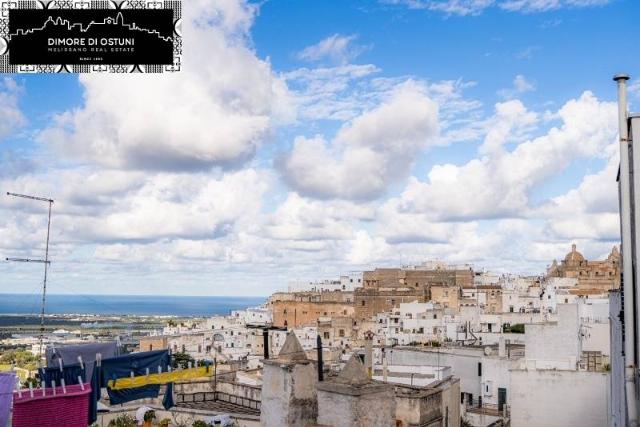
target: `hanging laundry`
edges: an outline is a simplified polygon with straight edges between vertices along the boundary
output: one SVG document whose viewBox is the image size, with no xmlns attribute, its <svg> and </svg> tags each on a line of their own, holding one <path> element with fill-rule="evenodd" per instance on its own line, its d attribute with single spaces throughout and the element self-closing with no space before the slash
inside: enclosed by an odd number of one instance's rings
<svg viewBox="0 0 640 427">
<path fill-rule="evenodd" d="M 53 388 L 37 389 L 33 391 L 33 397 L 29 390 L 22 390 L 21 393 L 13 392 L 13 414 L 12 427 L 58 427 L 62 426 L 69 427 L 86 427 L 88 423 L 88 412 L 91 389 L 91 385 L 87 383 L 55 388 L 55 395 Z"/>
<path fill-rule="evenodd" d="M 61 384 L 61 380 L 64 379 L 66 385 L 70 385 L 79 384 L 80 381 L 87 382 L 85 375 L 85 369 L 78 363 L 64 366 L 61 372 L 60 367 L 54 367 L 38 368 L 39 379 L 44 382 L 47 387 L 51 386 L 52 381 L 59 385 Z M 80 376 L 81 380 L 78 379 Z"/>
<path fill-rule="evenodd" d="M 0 372 L 0 427 L 7 427 L 9 421 L 12 403 L 13 391 L 17 382 L 17 378 L 14 372 Z"/>
<path fill-rule="evenodd" d="M 122 356 L 102 360 L 101 375 L 101 386 L 107 386 L 107 390 L 111 404 L 120 404 L 143 398 L 157 397 L 159 393 L 160 385 L 148 385 L 123 389 L 115 389 L 108 387 L 109 381 L 114 380 L 120 379 L 131 376 L 132 371 L 134 376 L 146 375 L 147 369 L 151 372 L 157 371 L 159 365 L 163 371 L 166 371 L 170 363 L 170 359 L 168 350 L 153 351 L 127 354 Z"/>
<path fill-rule="evenodd" d="M 100 401 L 101 393 L 100 379 L 101 377 L 101 367 L 97 362 L 94 367 L 90 382 L 91 386 L 91 390 L 89 406 L 88 411 L 88 424 L 93 424 L 97 419 L 97 406 L 99 399 Z"/>
<path fill-rule="evenodd" d="M 173 393 L 174 387 L 173 383 L 168 383 L 166 387 L 165 394 L 163 399 L 162 404 L 165 410 L 168 410 L 174 406 L 175 406 Z"/>
<path fill-rule="evenodd" d="M 100 353 L 103 359 L 114 357 L 119 355 L 119 351 L 116 341 L 111 342 L 104 342 L 48 348 L 46 353 L 47 367 L 54 367 L 59 366 L 59 359 L 63 360 L 63 366 L 72 365 L 78 363 L 78 356 L 81 356 L 83 362 L 86 370 L 86 379 L 91 379 L 96 358 L 96 354 Z"/>
<path fill-rule="evenodd" d="M 176 370 L 171 372 L 155 373 L 150 373 L 149 375 L 135 376 L 132 379 L 130 376 L 108 381 L 108 387 L 114 390 L 137 387 L 153 384 L 166 384 L 172 382 L 212 376 L 214 375 L 214 371 L 212 367 L 207 366 L 205 367 L 201 367 L 188 369 Z"/>
</svg>

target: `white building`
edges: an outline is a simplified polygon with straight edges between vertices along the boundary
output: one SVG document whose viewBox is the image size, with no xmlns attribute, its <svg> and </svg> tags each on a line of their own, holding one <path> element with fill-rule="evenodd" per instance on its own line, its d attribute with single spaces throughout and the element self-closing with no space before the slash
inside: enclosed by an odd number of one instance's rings
<svg viewBox="0 0 640 427">
<path fill-rule="evenodd" d="M 607 426 L 609 418 L 608 378 L 609 373 L 602 370 L 587 371 L 588 367 L 582 363 L 585 337 L 584 323 L 581 313 L 599 313 L 599 307 L 584 309 L 580 300 L 578 304 L 558 304 L 558 321 L 545 324 L 527 325 L 525 355 L 517 368 L 511 370 L 510 375 L 512 426 L 566 426 L 570 425 L 591 426 Z"/>
<path fill-rule="evenodd" d="M 363 286 L 363 272 L 351 272 L 336 279 L 308 280 L 296 280 L 289 282 L 288 292 L 321 292 L 344 291 L 354 291 L 355 289 Z"/>
</svg>

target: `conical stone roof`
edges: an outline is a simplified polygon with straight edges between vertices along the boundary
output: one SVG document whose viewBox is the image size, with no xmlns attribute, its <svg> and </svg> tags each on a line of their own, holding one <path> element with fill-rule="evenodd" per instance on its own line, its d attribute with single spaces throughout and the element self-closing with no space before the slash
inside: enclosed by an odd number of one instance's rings
<svg viewBox="0 0 640 427">
<path fill-rule="evenodd" d="M 298 361 L 306 361 L 308 360 L 305 352 L 296 336 L 293 332 L 289 332 L 285 340 L 284 344 L 279 353 L 278 358 L 279 361 L 293 362 Z"/>
<path fill-rule="evenodd" d="M 340 372 L 335 382 L 338 382 L 353 385 L 362 385 L 368 383 L 370 380 L 366 369 L 360 360 L 360 357 L 354 353 Z"/>
</svg>

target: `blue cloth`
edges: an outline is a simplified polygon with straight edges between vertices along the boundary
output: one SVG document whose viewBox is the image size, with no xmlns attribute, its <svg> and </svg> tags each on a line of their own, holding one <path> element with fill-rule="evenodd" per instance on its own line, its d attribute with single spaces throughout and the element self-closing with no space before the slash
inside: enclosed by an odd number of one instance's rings
<svg viewBox="0 0 640 427">
<path fill-rule="evenodd" d="M 76 345 L 72 345 L 47 348 L 46 354 L 47 364 L 48 367 L 59 367 L 59 359 L 63 360 L 63 366 L 78 364 L 78 356 L 81 356 L 86 369 L 86 375 L 85 379 L 89 379 L 92 377 L 97 353 L 100 353 L 103 360 L 114 357 L 119 355 L 119 351 L 116 341 L 109 342 L 99 342 Z"/>
<path fill-rule="evenodd" d="M 159 366 L 166 372 L 170 362 L 170 358 L 168 350 L 160 350 L 146 352 L 134 353 L 103 360 L 101 370 L 101 386 L 107 386 L 109 380 L 114 380 L 129 377 L 132 371 L 135 376 L 146 375 L 147 367 L 151 373 L 157 372 Z M 146 385 L 146 386 L 117 390 L 113 390 L 107 387 L 108 392 L 111 404 L 120 404 L 135 400 L 144 398 L 157 397 L 159 393 L 160 385 Z"/>
<path fill-rule="evenodd" d="M 165 410 L 168 410 L 175 405 L 173 397 L 173 383 L 168 383 L 166 387 L 165 393 L 162 404 Z"/>
<path fill-rule="evenodd" d="M 97 404 L 100 398 L 101 394 L 101 390 L 100 377 L 101 367 L 96 365 L 93 370 L 93 373 L 91 377 L 91 390 L 89 406 L 88 413 L 88 423 L 92 424 L 97 421 Z"/>
<path fill-rule="evenodd" d="M 46 387 L 52 387 L 52 381 L 55 381 L 57 387 L 62 384 L 62 379 L 64 379 L 66 385 L 70 385 L 79 384 L 78 377 L 81 377 L 83 382 L 86 382 L 85 371 L 77 362 L 76 364 L 64 366 L 62 372 L 59 367 L 53 367 L 39 368 L 38 372 L 40 380 L 45 382 Z"/>
</svg>

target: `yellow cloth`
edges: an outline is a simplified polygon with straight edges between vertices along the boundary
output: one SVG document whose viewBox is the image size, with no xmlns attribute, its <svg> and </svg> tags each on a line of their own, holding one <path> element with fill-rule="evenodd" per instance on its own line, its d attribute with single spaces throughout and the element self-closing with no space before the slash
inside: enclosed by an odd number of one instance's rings
<svg viewBox="0 0 640 427">
<path fill-rule="evenodd" d="M 108 388 L 115 390 L 133 388 L 156 384 L 164 384 L 182 380 L 187 380 L 196 378 L 214 376 L 214 368 L 210 365 L 207 372 L 207 367 L 201 367 L 181 370 L 177 370 L 170 372 L 158 373 L 132 377 L 126 377 L 108 381 Z"/>
</svg>

